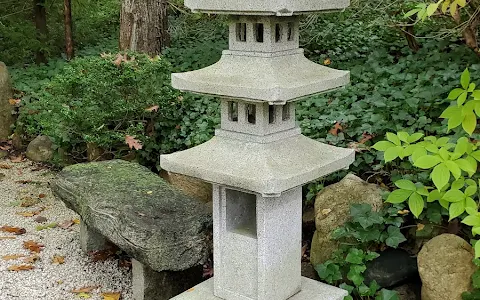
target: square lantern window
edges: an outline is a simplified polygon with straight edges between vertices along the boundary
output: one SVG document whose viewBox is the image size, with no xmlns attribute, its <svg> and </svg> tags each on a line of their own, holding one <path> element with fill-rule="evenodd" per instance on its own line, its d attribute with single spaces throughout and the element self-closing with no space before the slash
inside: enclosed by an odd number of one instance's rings
<svg viewBox="0 0 480 300">
<path fill-rule="evenodd" d="M 275 123 L 275 115 L 276 107 L 273 105 L 269 105 L 269 124 L 271 124 Z"/>
<path fill-rule="evenodd" d="M 251 124 L 255 124 L 256 122 L 256 105 L 254 104 L 247 104 L 246 107 L 246 116 L 247 122 Z"/>
<path fill-rule="evenodd" d="M 290 118 L 290 105 L 292 104 L 289 103 L 285 104 L 282 108 L 282 120 L 285 121 L 289 120 Z"/>
<path fill-rule="evenodd" d="M 238 122 L 238 102 L 230 101 L 228 103 L 228 115 L 229 121 L 236 122 Z"/>
<path fill-rule="evenodd" d="M 247 24 L 245 23 L 237 23 L 236 25 L 236 29 L 237 41 L 242 42 L 246 42 L 247 38 L 246 36 L 247 28 Z"/>
<path fill-rule="evenodd" d="M 256 207 L 256 195 L 242 192 L 234 190 L 226 189 L 226 222 L 227 231 L 252 237 L 256 238 L 257 234 Z"/>
<path fill-rule="evenodd" d="M 294 41 L 295 37 L 295 24 L 293 22 L 289 22 L 287 26 L 287 40 L 290 41 Z"/>
<path fill-rule="evenodd" d="M 264 24 L 262 23 L 256 23 L 254 24 L 255 40 L 258 42 L 263 43 L 264 41 Z"/>
<path fill-rule="evenodd" d="M 282 41 L 282 25 L 278 23 L 277 23 L 275 27 L 275 40 L 277 43 Z"/>
</svg>

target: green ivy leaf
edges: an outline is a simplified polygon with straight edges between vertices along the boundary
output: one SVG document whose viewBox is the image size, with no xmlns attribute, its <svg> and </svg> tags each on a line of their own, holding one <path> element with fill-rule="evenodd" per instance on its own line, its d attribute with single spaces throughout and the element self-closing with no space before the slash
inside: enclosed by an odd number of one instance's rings
<svg viewBox="0 0 480 300">
<path fill-rule="evenodd" d="M 433 192 L 432 190 L 428 196 L 427 201 L 428 202 L 433 202 L 441 199 L 442 197 L 442 196 L 441 192 L 437 190 L 433 190 Z"/>
<path fill-rule="evenodd" d="M 456 88 L 454 89 L 449 93 L 448 98 L 450 100 L 456 100 L 461 94 L 465 92 L 465 90 L 460 88 Z"/>
<path fill-rule="evenodd" d="M 355 248 L 351 248 L 348 254 L 347 255 L 345 260 L 350 263 L 355 264 L 362 264 L 363 261 L 365 257 L 364 251 L 360 249 Z"/>
<path fill-rule="evenodd" d="M 474 247 L 475 251 L 475 258 L 479 258 L 480 256 L 480 240 L 476 242 Z"/>
<path fill-rule="evenodd" d="M 387 163 L 394 160 L 402 155 L 403 149 L 404 148 L 400 146 L 397 146 L 389 148 L 384 152 L 384 158 Z"/>
<path fill-rule="evenodd" d="M 459 159 L 454 162 L 459 166 L 459 168 L 467 172 L 471 177 L 476 171 L 476 163 L 470 161 L 466 159 Z"/>
<path fill-rule="evenodd" d="M 408 140 L 410 136 L 407 132 L 398 132 L 397 135 L 400 140 L 404 142 L 408 143 Z"/>
<path fill-rule="evenodd" d="M 407 141 L 408 143 L 412 143 L 416 142 L 421 139 L 424 135 L 423 133 L 415 133 L 410 136 L 409 137 Z"/>
<path fill-rule="evenodd" d="M 399 296 L 398 296 L 397 292 L 385 289 L 382 289 L 376 297 L 375 300 L 400 300 Z"/>
<path fill-rule="evenodd" d="M 480 216 L 476 215 L 470 215 L 466 217 L 462 220 L 462 224 L 463 223 L 469 226 L 475 227 L 479 227 L 480 225 Z"/>
<path fill-rule="evenodd" d="M 394 191 L 390 193 L 386 201 L 386 202 L 394 204 L 396 204 L 404 202 L 413 194 L 413 191 L 408 190 L 398 189 L 399 190 L 394 190 Z"/>
<path fill-rule="evenodd" d="M 473 196 L 477 191 L 477 187 L 475 186 L 470 186 L 465 189 L 465 195 L 468 197 Z"/>
<path fill-rule="evenodd" d="M 406 240 L 405 236 L 403 235 L 398 227 L 393 226 L 389 226 L 387 229 L 388 238 L 384 241 L 389 247 L 396 248 L 398 247 L 398 245 Z"/>
<path fill-rule="evenodd" d="M 350 295 L 353 292 L 354 288 L 354 287 L 345 283 L 343 283 L 339 285 L 339 288 L 346 290 Z"/>
<path fill-rule="evenodd" d="M 417 193 L 415 191 L 409 198 L 409 199 L 408 203 L 410 211 L 414 214 L 414 216 L 418 218 L 421 213 L 422 213 L 424 208 L 424 204 L 423 197 Z"/>
<path fill-rule="evenodd" d="M 460 107 L 464 104 L 467 98 L 468 94 L 466 91 L 464 92 L 458 97 L 457 102 L 457 106 Z"/>
<path fill-rule="evenodd" d="M 462 113 L 462 108 L 460 108 L 456 106 L 450 106 L 441 114 L 440 118 L 449 119 L 458 115 L 461 115 Z"/>
<path fill-rule="evenodd" d="M 454 115 L 448 119 L 448 130 L 454 129 L 455 128 L 461 125 L 464 119 L 464 115 L 462 113 L 461 108 L 459 108 L 460 112 L 456 115 Z"/>
</svg>

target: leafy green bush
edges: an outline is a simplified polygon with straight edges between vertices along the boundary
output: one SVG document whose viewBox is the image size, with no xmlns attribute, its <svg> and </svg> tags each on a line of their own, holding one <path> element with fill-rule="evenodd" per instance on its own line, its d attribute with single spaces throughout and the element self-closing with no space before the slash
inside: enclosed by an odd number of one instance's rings
<svg viewBox="0 0 480 300">
<path fill-rule="evenodd" d="M 137 154 L 144 163 L 155 165 L 160 153 L 175 151 L 207 140 L 212 134 L 215 121 L 214 114 L 209 111 L 211 106 L 204 104 L 208 97 L 197 103 L 198 98 L 190 95 L 183 96 L 171 88 L 170 83 L 171 66 L 165 59 L 158 57 L 152 59 L 146 55 L 134 54 L 122 55 L 97 56 L 75 59 L 56 75 L 37 93 L 24 100 L 24 104 L 20 111 L 19 125 L 30 135 L 43 134 L 51 137 L 55 145 L 67 151 L 76 162 L 85 158 L 86 143 L 92 143 L 114 156 L 119 157 L 128 154 L 130 150 L 125 143 L 126 135 L 133 136 L 143 144 L 143 149 Z"/>
<path fill-rule="evenodd" d="M 386 202 L 395 203 L 407 202 L 410 210 L 418 219 L 425 208 L 436 202 L 448 211 L 449 221 L 459 217 L 465 225 L 472 226 L 472 236 L 480 234 L 480 214 L 478 210 L 478 187 L 477 182 L 479 178 L 477 170 L 480 159 L 479 141 L 470 139 L 477 127 L 477 118 L 480 114 L 480 90 L 476 90 L 476 84 L 470 81 L 470 72 L 466 69 L 462 74 L 460 82 L 461 86 L 452 90 L 448 96 L 452 103 L 439 117 L 448 120 L 444 123 L 446 131 L 454 130 L 456 134 L 448 136 L 441 135 L 424 137 L 422 133 L 409 134 L 403 131 L 386 134 L 387 140 L 376 143 L 373 147 L 383 153 L 383 157 L 386 162 L 407 159 L 416 172 L 425 174 L 425 182 L 416 182 L 406 179 L 396 180 L 395 185 L 399 188 L 390 193 Z M 480 242 L 472 240 L 475 247 L 475 258 L 480 257 Z"/>
<path fill-rule="evenodd" d="M 350 300 L 354 297 L 373 297 L 377 300 L 392 299 L 399 299 L 395 292 L 390 291 L 383 289 L 380 292 L 380 287 L 374 280 L 367 286 L 363 274 L 367 269 L 365 264 L 369 261 L 373 260 L 380 255 L 371 249 L 376 249 L 383 245 L 394 248 L 398 247 L 400 243 L 406 241 L 405 236 L 401 233 L 400 228 L 403 222 L 403 218 L 397 213 L 403 208 L 400 206 L 391 206 L 383 209 L 379 212 L 372 211 L 371 205 L 367 204 L 353 204 L 350 208 L 350 220 L 335 230 L 332 234 L 332 238 L 341 242 L 341 246 L 332 256 L 329 260 L 322 264 L 314 266 L 320 278 L 330 284 L 336 284 L 349 292 L 349 296 L 345 297 L 345 300 Z"/>
</svg>

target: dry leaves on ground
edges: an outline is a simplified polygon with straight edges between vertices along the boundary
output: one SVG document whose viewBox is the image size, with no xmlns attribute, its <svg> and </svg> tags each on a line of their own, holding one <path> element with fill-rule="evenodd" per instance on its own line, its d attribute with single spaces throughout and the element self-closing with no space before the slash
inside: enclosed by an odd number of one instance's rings
<svg viewBox="0 0 480 300">
<path fill-rule="evenodd" d="M 64 256 L 54 255 L 54 257 L 52 259 L 52 264 L 64 264 L 65 262 L 65 258 Z"/>
<path fill-rule="evenodd" d="M 14 163 L 19 163 L 23 161 L 24 159 L 25 158 L 21 155 L 16 157 L 12 156 L 10 157 L 10 161 Z"/>
<path fill-rule="evenodd" d="M 104 300 L 120 300 L 121 294 L 122 293 L 102 293 L 103 299 Z"/>
<path fill-rule="evenodd" d="M 90 293 L 94 290 L 100 287 L 101 286 L 87 286 L 85 287 L 84 287 L 77 289 L 72 290 L 71 292 L 76 294 L 85 293 Z"/>
<path fill-rule="evenodd" d="M 29 256 L 22 260 L 26 263 L 31 264 L 32 264 L 36 262 L 36 261 L 40 259 L 40 257 L 36 254 Z"/>
<path fill-rule="evenodd" d="M 25 255 L 18 254 L 14 254 L 12 255 L 6 255 L 1 257 L 3 261 L 4 260 L 6 261 L 11 260 L 19 260 L 17 259 L 25 257 Z"/>
<path fill-rule="evenodd" d="M 32 253 L 40 253 L 40 252 L 44 246 L 45 245 L 36 242 L 32 240 L 28 240 L 30 241 L 25 241 L 23 244 L 24 249 L 26 249 L 30 251 Z"/>
<path fill-rule="evenodd" d="M 7 240 L 16 239 L 16 237 L 12 236 L 0 236 L 0 240 Z"/>
<path fill-rule="evenodd" d="M 140 150 L 144 147 L 143 146 L 139 140 L 135 139 L 135 137 L 134 136 L 126 135 L 125 137 L 125 141 L 127 145 L 128 145 L 130 149 Z"/>
<path fill-rule="evenodd" d="M 8 226 L 5 225 L 5 226 L 0 227 L 0 231 L 10 233 L 12 233 L 16 235 L 21 235 L 26 233 L 26 230 L 23 228 Z"/>
<path fill-rule="evenodd" d="M 66 220 L 58 224 L 59 227 L 63 229 L 67 229 L 74 225 L 75 224 L 73 220 Z"/>
<path fill-rule="evenodd" d="M 35 268 L 33 265 L 13 265 L 7 268 L 9 269 L 7 270 L 12 271 L 26 271 L 31 270 Z"/>
<path fill-rule="evenodd" d="M 0 169 L 10 169 L 14 167 L 6 164 L 0 164 Z"/>
</svg>

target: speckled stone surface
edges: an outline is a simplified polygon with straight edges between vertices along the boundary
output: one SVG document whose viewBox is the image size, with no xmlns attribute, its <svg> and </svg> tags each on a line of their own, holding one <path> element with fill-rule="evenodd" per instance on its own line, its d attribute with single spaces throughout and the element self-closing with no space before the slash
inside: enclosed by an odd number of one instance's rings
<svg viewBox="0 0 480 300">
<path fill-rule="evenodd" d="M 342 300 L 348 294 L 347 291 L 334 287 L 330 286 L 314 280 L 302 277 L 301 284 L 301 291 L 286 300 Z M 171 299 L 174 300 L 223 300 L 222 298 L 216 297 L 213 293 L 214 279 L 210 279 Z M 243 300 L 246 298 L 231 298 L 237 300 Z M 270 299 L 273 300 L 279 300 L 277 299 Z"/>
<path fill-rule="evenodd" d="M 277 15 L 286 16 L 294 14 L 317 12 L 328 10 L 336 10 L 345 8 L 350 5 L 350 0 L 317 0 L 313 1 L 309 0 L 264 0 L 260 1 L 256 0 L 245 0 L 241 1 L 235 0 L 185 0 L 185 5 L 195 11 L 209 13 L 241 14 L 264 15 Z"/>
</svg>

